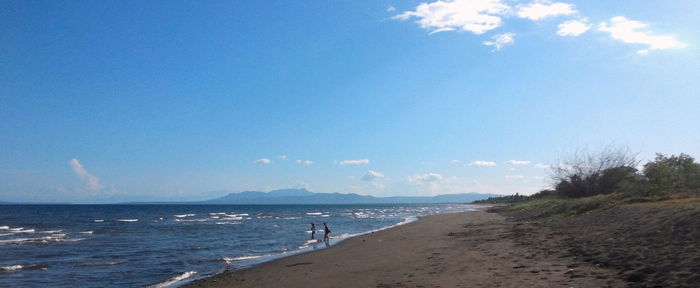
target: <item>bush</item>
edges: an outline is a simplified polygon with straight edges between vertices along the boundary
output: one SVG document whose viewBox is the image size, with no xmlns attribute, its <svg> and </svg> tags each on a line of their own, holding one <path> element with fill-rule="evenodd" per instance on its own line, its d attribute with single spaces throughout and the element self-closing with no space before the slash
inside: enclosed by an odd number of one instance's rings
<svg viewBox="0 0 700 288">
<path fill-rule="evenodd" d="M 553 167 L 553 180 L 555 180 L 555 191 L 562 196 L 572 198 L 580 198 L 603 194 L 608 194 L 614 192 L 621 184 L 626 182 L 635 181 L 636 169 L 635 167 L 638 163 L 633 154 L 626 149 L 616 148 L 607 148 L 597 153 L 577 153 Z"/>
<path fill-rule="evenodd" d="M 668 157 L 662 154 L 657 154 L 655 160 L 644 165 L 644 169 L 643 173 L 649 184 L 649 189 L 651 194 L 656 194 L 691 193 L 700 194 L 700 164 L 695 163 L 695 159 L 686 154 L 681 154 L 678 156 L 672 155 Z"/>
</svg>

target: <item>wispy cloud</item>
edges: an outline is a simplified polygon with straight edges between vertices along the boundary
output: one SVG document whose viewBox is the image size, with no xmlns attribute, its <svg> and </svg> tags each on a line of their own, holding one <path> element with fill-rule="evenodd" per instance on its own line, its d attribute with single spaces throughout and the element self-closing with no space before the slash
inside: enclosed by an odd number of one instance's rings
<svg viewBox="0 0 700 288">
<path fill-rule="evenodd" d="M 557 34 L 561 36 L 578 36 L 584 33 L 590 29 L 593 26 L 589 24 L 588 25 L 587 20 L 583 19 L 584 20 L 570 20 L 562 23 L 557 26 L 558 27 Z"/>
<path fill-rule="evenodd" d="M 339 165 L 365 165 L 370 163 L 370 160 L 368 159 L 362 159 L 358 160 L 343 160 L 338 162 Z"/>
<path fill-rule="evenodd" d="M 458 30 L 471 32 L 478 35 L 494 29 L 502 25 L 501 15 L 510 10 L 509 6 L 505 4 L 500 0 L 456 0 L 452 1 L 437 1 L 430 3 L 423 3 L 419 5 L 413 11 L 407 11 L 393 17 L 398 20 L 407 20 L 411 18 L 416 18 L 419 25 L 423 28 L 429 30 L 433 33 Z"/>
<path fill-rule="evenodd" d="M 535 168 L 540 168 L 547 169 L 551 167 L 551 166 L 552 165 L 539 163 L 534 165 Z"/>
<path fill-rule="evenodd" d="M 388 12 L 392 12 L 396 11 L 396 8 L 394 6 L 390 5 L 386 8 L 387 13 Z"/>
<path fill-rule="evenodd" d="M 493 51 L 499 51 L 505 46 L 513 44 L 515 41 L 515 33 L 504 33 L 502 34 L 497 34 L 493 36 L 491 41 L 484 41 L 483 44 L 487 46 L 491 46 L 494 47 Z"/>
<path fill-rule="evenodd" d="M 498 165 L 494 162 L 492 161 L 488 161 L 478 160 L 476 161 L 471 162 L 467 165 L 472 166 L 485 166 L 487 167 L 496 166 Z"/>
<path fill-rule="evenodd" d="M 313 161 L 309 160 L 296 160 L 295 162 L 300 165 L 309 166 L 313 164 Z"/>
<path fill-rule="evenodd" d="M 598 26 L 598 31 L 608 32 L 613 39 L 619 40 L 625 43 L 646 45 L 647 48 L 636 51 L 641 54 L 646 54 L 654 50 L 661 50 L 679 48 L 683 48 L 687 46 L 686 44 L 675 39 L 675 37 L 667 35 L 653 35 L 646 31 L 642 31 L 650 26 L 644 23 L 628 19 L 621 16 L 616 16 L 607 21 L 601 22 Z"/>
<path fill-rule="evenodd" d="M 451 160 L 450 162 L 453 164 L 459 164 L 462 162 L 459 160 Z"/>
<path fill-rule="evenodd" d="M 78 159 L 73 158 L 69 161 L 69 165 L 70 165 L 73 171 L 81 180 L 87 189 L 94 192 L 101 190 L 103 187 L 98 178 L 88 172 L 80 162 Z"/>
<path fill-rule="evenodd" d="M 577 12 L 574 8 L 573 4 L 558 2 L 545 1 L 536 1 L 531 3 L 527 5 L 519 5 L 516 13 L 518 17 L 523 18 L 529 19 L 533 21 L 538 21 L 547 18 L 559 16 L 576 14 Z"/>
<path fill-rule="evenodd" d="M 531 161 L 527 160 L 509 160 L 504 163 L 511 165 L 526 165 L 531 163 Z"/>
<path fill-rule="evenodd" d="M 271 164 L 272 162 L 273 161 L 267 158 L 262 158 L 260 159 L 254 160 L 253 163 L 257 164 L 268 165 L 266 164 Z"/>
<path fill-rule="evenodd" d="M 505 175 L 506 179 L 513 180 L 520 180 L 525 178 L 525 176 L 521 175 Z"/>
<path fill-rule="evenodd" d="M 362 178 L 362 180 L 367 181 L 372 181 L 378 179 L 384 178 L 384 174 L 380 172 L 371 170 L 369 170 Z"/>
<path fill-rule="evenodd" d="M 288 158 L 288 156 L 286 155 L 281 155 L 277 157 L 282 160 L 287 160 Z"/>
<path fill-rule="evenodd" d="M 439 181 L 443 179 L 443 176 L 439 174 L 435 173 L 426 173 L 424 174 L 415 175 L 407 177 L 408 182 L 412 184 L 419 184 L 427 182 L 432 182 Z"/>
</svg>

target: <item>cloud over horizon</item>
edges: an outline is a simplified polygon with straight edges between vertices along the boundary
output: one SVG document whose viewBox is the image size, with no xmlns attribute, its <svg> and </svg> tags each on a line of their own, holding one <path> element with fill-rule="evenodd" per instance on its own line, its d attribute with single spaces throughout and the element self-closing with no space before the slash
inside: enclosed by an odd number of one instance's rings
<svg viewBox="0 0 700 288">
<path fill-rule="evenodd" d="M 313 164 L 313 161 L 309 160 L 297 160 L 294 162 L 300 165 L 309 166 Z"/>
<path fill-rule="evenodd" d="M 89 191 L 96 192 L 102 189 L 104 185 L 102 185 L 97 177 L 89 173 L 79 161 L 78 159 L 74 158 L 69 161 L 69 165 L 70 165 L 74 173 L 78 176 L 85 186 Z"/>
<path fill-rule="evenodd" d="M 527 160 L 509 160 L 504 163 L 511 165 L 526 165 L 531 163 L 531 161 Z"/>
<path fill-rule="evenodd" d="M 349 165 L 365 165 L 370 163 L 370 160 L 368 159 L 362 159 L 358 160 L 343 160 L 338 162 L 338 164 L 342 166 Z"/>
<path fill-rule="evenodd" d="M 265 165 L 273 163 L 271 162 L 273 161 L 267 158 L 262 158 L 260 159 L 254 160 L 253 163 L 258 164 Z"/>
<path fill-rule="evenodd" d="M 431 173 L 427 173 L 410 176 L 407 179 L 409 183 L 414 184 L 418 184 L 428 182 L 432 182 L 439 181 L 443 179 L 443 176 L 437 173 L 435 173 L 429 172 Z"/>
<path fill-rule="evenodd" d="M 378 179 L 384 178 L 384 174 L 380 172 L 372 170 L 368 170 L 366 174 L 362 177 L 362 180 L 367 181 L 372 181 Z"/>
<path fill-rule="evenodd" d="M 492 161 L 487 161 L 477 160 L 472 162 L 471 162 L 467 165 L 472 166 L 483 166 L 488 167 L 497 166 L 497 164 L 496 163 Z"/>
</svg>

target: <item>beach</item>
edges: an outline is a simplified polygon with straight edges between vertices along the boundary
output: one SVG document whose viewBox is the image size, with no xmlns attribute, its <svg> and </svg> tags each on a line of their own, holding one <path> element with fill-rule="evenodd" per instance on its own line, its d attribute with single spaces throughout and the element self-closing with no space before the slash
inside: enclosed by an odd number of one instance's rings
<svg viewBox="0 0 700 288">
<path fill-rule="evenodd" d="M 442 214 L 421 217 L 418 221 L 349 239 L 329 248 L 279 259 L 239 271 L 227 271 L 217 275 L 189 283 L 184 287 L 620 287 L 626 284 L 616 276 L 617 271 L 597 265 L 580 257 L 572 256 L 562 242 L 566 236 L 561 233 L 550 233 L 550 228 L 521 221 L 511 221 L 501 214 L 480 210 L 467 212 Z"/>
</svg>

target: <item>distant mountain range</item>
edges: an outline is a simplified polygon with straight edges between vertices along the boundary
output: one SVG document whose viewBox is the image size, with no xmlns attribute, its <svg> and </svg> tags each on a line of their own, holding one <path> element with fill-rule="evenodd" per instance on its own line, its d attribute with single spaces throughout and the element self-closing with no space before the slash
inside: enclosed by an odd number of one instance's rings
<svg viewBox="0 0 700 288">
<path fill-rule="evenodd" d="M 458 194 L 446 194 L 429 197 L 419 196 L 410 196 L 376 197 L 367 195 L 334 193 L 317 193 L 311 192 L 305 189 L 284 189 L 280 190 L 274 190 L 269 192 L 251 191 L 232 193 L 222 197 L 195 203 L 208 204 L 253 204 L 251 205 L 264 204 L 272 205 L 279 204 L 371 204 L 426 203 L 468 203 L 476 200 L 480 200 L 501 195 L 491 194 L 468 193 Z"/>
<path fill-rule="evenodd" d="M 429 197 L 423 196 L 408 196 L 376 197 L 368 195 L 333 193 L 317 193 L 311 192 L 305 189 L 282 189 L 268 192 L 252 191 L 236 192 L 232 192 L 225 196 L 203 201 L 158 201 L 136 202 L 119 202 L 115 204 L 229 204 L 252 205 L 272 205 L 295 204 L 396 204 L 419 203 L 469 203 L 478 200 L 501 196 L 496 194 L 465 193 L 459 194 L 446 194 Z M 0 201 L 0 205 L 17 205 L 21 204 L 32 205 L 61 204 L 71 204 L 69 203 L 52 203 L 12 202 Z M 107 202 L 101 204 L 112 203 L 116 202 Z M 215 191 L 218 193 L 225 191 Z"/>
</svg>

